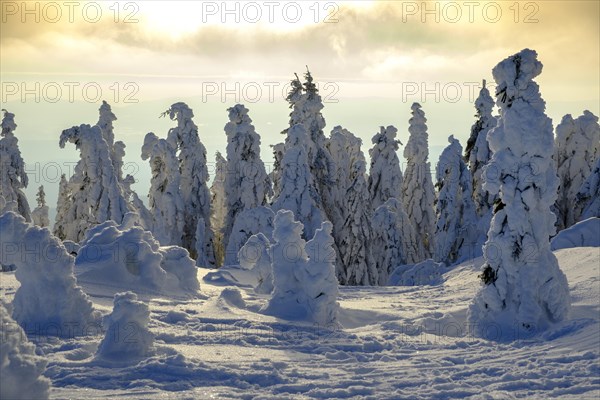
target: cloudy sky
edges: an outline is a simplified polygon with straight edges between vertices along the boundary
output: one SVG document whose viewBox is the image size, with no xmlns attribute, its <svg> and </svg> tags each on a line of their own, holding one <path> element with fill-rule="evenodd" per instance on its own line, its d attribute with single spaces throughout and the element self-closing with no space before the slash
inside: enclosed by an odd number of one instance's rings
<svg viewBox="0 0 600 400">
<path fill-rule="evenodd" d="M 0 48 L 2 56 L 0 66 L 2 107 L 15 113 L 22 153 L 30 168 L 30 195 L 40 183 L 48 188 L 50 206 L 55 202 L 57 168 L 68 173 L 69 163 L 78 160 L 75 149 L 58 149 L 58 137 L 62 129 L 83 123 L 95 123 L 101 99 L 109 100 L 118 118 L 115 135 L 126 143 L 130 171 L 139 174 L 136 188 L 142 196 L 148 191 L 148 168 L 139 156 L 143 136 L 150 130 L 163 137 L 172 123 L 157 117 L 175 101 L 186 101 L 194 109 L 201 136 L 211 158 L 216 150 L 224 151 L 226 142 L 223 127 L 227 121 L 227 108 L 238 102 L 246 104 L 263 141 L 263 158 L 270 162 L 269 144 L 281 142 L 289 111 L 283 99 L 289 79 L 309 66 L 324 98 L 327 131 L 339 124 L 359 135 L 366 147 L 380 125 L 397 125 L 401 140 L 405 142 L 411 102 L 421 102 L 428 118 L 432 158 L 434 162 L 451 133 L 465 143 L 474 116 L 473 101 L 483 78 L 493 87 L 492 68 L 504 58 L 526 47 L 536 49 L 545 69 L 538 79 L 549 115 L 556 125 L 565 113 L 580 115 L 585 108 L 598 115 L 600 106 L 599 1 L 463 1 L 249 2 L 142 2 L 22 2 L 2 1 Z"/>
</svg>

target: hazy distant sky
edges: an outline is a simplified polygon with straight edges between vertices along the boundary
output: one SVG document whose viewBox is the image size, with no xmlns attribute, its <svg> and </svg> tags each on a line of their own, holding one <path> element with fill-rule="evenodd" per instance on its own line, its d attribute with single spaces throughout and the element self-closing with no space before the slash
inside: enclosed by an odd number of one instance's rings
<svg viewBox="0 0 600 400">
<path fill-rule="evenodd" d="M 33 204 L 35 188 L 44 183 L 52 207 L 55 202 L 57 188 L 56 165 L 68 173 L 65 163 L 77 161 L 78 155 L 74 148 L 58 149 L 58 137 L 62 129 L 83 123 L 95 123 L 101 99 L 109 100 L 118 119 L 115 125 L 116 137 L 127 144 L 127 160 L 140 181 L 135 187 L 144 198 L 149 184 L 148 166 L 139 157 L 143 136 L 150 130 L 163 137 L 173 122 L 157 117 L 175 101 L 185 100 L 194 109 L 200 134 L 212 160 L 215 150 L 225 151 L 226 108 L 240 102 L 246 105 L 263 142 L 262 155 L 268 162 L 271 157 L 269 146 L 283 139 L 279 132 L 286 127 L 289 111 L 284 100 L 285 85 L 295 73 L 302 74 L 308 64 L 324 95 L 327 132 L 341 124 L 363 139 L 365 154 L 379 125 L 397 125 L 402 142 L 407 140 L 407 125 L 412 101 L 420 101 L 428 119 L 432 165 L 451 133 L 465 143 L 474 119 L 473 98 L 483 78 L 493 85 L 491 69 L 504 58 L 526 47 L 537 50 L 545 69 L 538 79 L 547 110 L 555 125 L 565 113 L 579 115 L 587 108 L 598 116 L 600 107 L 599 1 L 484 1 L 228 2 L 162 2 L 150 1 L 60 2 L 3 2 L 0 38 L 2 107 L 16 113 L 17 131 L 24 159 L 31 166 L 29 198 Z"/>
</svg>

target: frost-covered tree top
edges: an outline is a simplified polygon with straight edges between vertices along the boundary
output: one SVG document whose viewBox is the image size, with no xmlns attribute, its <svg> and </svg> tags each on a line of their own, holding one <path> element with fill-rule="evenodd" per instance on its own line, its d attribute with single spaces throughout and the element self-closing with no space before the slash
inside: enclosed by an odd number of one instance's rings
<svg viewBox="0 0 600 400">
<path fill-rule="evenodd" d="M 272 192 L 270 180 L 266 172 L 265 167 L 260 157 L 260 136 L 256 133 L 247 109 L 240 103 L 228 109 L 230 122 L 225 125 L 225 132 L 227 136 L 227 173 L 225 177 L 225 191 L 227 210 L 224 232 L 224 242 L 227 246 L 229 235 L 237 217 L 241 211 L 265 205 Z"/>
<path fill-rule="evenodd" d="M 220 152 L 217 151 L 215 157 L 215 175 L 210 189 L 211 193 L 211 225 L 215 232 L 220 232 L 223 227 L 226 213 L 225 186 L 225 179 L 227 172 L 227 162 Z"/>
<path fill-rule="evenodd" d="M 324 212 L 321 207 L 321 200 L 311 173 L 305 144 L 309 139 L 305 127 L 301 124 L 296 124 L 288 132 L 288 139 L 287 148 L 282 161 L 282 170 L 280 194 L 274 201 L 272 207 L 273 211 L 284 210 L 289 210 L 293 212 L 297 220 L 302 223 L 306 237 L 312 237 L 315 231 L 321 224 L 324 219 Z"/>
<path fill-rule="evenodd" d="M 451 135 L 448 139 L 450 144 L 443 150 L 436 168 L 436 185 L 439 191 L 436 206 L 437 221 L 435 234 L 434 259 L 439 262 L 443 262 L 449 265 L 461 260 L 474 258 L 473 249 L 477 242 L 477 221 L 474 204 L 472 198 L 471 175 L 462 157 L 462 145 Z"/>
<path fill-rule="evenodd" d="M 581 186 L 591 172 L 595 161 L 600 155 L 600 127 L 597 116 L 586 110 L 582 115 L 575 119 L 569 114 L 565 115 L 560 124 L 556 127 L 555 150 L 554 158 L 557 164 L 559 183 L 559 194 L 555 206 L 555 211 L 557 215 L 557 225 L 559 230 L 569 227 L 579 221 L 582 213 L 581 204 L 576 202 L 577 194 Z"/>
<path fill-rule="evenodd" d="M 182 240 L 183 246 L 194 255 L 197 249 L 195 235 L 199 218 L 203 219 L 205 224 L 204 235 L 204 256 L 209 264 L 214 264 L 213 234 L 210 224 L 210 192 L 207 185 L 209 178 L 205 146 L 201 143 L 198 133 L 198 128 L 192 119 L 194 115 L 192 109 L 181 101 L 172 105 L 163 115 L 168 115 L 170 119 L 177 121 L 177 126 L 169 130 L 167 139 L 171 145 L 179 151 L 178 156 L 181 176 L 180 189 L 185 206 L 183 239 Z"/>
<path fill-rule="evenodd" d="M 401 191 L 403 180 L 399 159 L 396 153 L 399 147 L 400 141 L 396 139 L 397 129 L 393 126 L 384 127 L 380 126 L 380 132 L 375 134 L 372 139 L 373 147 L 369 151 L 371 160 L 368 184 L 373 209 L 375 209 L 391 198 L 401 198 Z"/>
<path fill-rule="evenodd" d="M 599 156 L 592 171 L 586 180 L 581 186 L 577 195 L 577 200 L 578 206 L 582 211 L 581 220 L 593 217 L 600 217 L 600 158 Z"/>
<path fill-rule="evenodd" d="M 126 213 L 130 211 L 124 190 L 120 184 L 111 158 L 109 146 L 102 136 L 101 128 L 84 124 L 64 130 L 60 137 L 59 146 L 64 149 L 66 142 L 72 142 L 80 152 L 80 159 L 75 168 L 74 175 L 70 181 L 70 186 L 76 187 L 77 191 L 73 190 L 70 197 L 71 206 L 74 210 L 69 214 L 70 219 L 61 223 L 69 227 L 66 232 L 66 239 L 77 241 L 81 240 L 86 229 L 96 224 L 109 220 L 113 220 L 120 223 Z"/>
<path fill-rule="evenodd" d="M 115 142 L 114 139 L 115 139 L 113 123 L 117 118 L 113 112 L 110 105 L 105 101 L 103 101 L 100 107 L 99 112 L 99 120 L 97 124 L 100 128 L 104 139 L 111 149 Z"/>
<path fill-rule="evenodd" d="M 419 252 L 418 256 L 419 260 L 429 258 L 432 254 L 434 236 L 435 216 L 434 207 L 435 193 L 430 172 L 430 164 L 428 160 L 428 135 L 425 115 L 419 103 L 414 103 L 411 108 L 412 116 L 409 121 L 409 139 L 404 150 L 404 156 L 407 161 L 407 166 L 403 177 L 402 196 L 406 212 L 414 226 L 416 235 Z"/>
<path fill-rule="evenodd" d="M 485 188 L 493 194 L 499 193 L 501 204 L 496 209 L 484 248 L 483 287 L 477 295 L 469 310 L 469 320 L 480 328 L 480 332 L 492 323 L 500 325 L 503 337 L 510 337 L 519 332 L 534 332 L 566 317 L 570 306 L 569 290 L 565 275 L 560 270 L 556 258 L 550 249 L 549 237 L 555 233 L 555 218 L 550 208 L 556 199 L 558 181 L 552 160 L 553 150 L 553 133 L 552 122 L 545 114 L 545 104 L 533 79 L 542 72 L 542 64 L 537 59 L 537 52 L 526 49 L 498 63 L 492 72 L 497 84 L 497 103 L 502 113 L 497 126 L 488 135 L 488 140 L 493 156 L 484 169 Z"/>
<path fill-rule="evenodd" d="M 468 165 L 472 175 L 473 197 L 477 210 L 479 216 L 482 216 L 488 212 L 492 206 L 495 198 L 483 189 L 482 174 L 483 167 L 489 160 L 491 156 L 487 139 L 487 134 L 496 124 L 497 120 L 492 114 L 494 102 L 486 86 L 486 81 L 483 79 L 483 84 L 478 97 L 475 102 L 476 114 L 477 119 L 471 129 L 471 133 L 466 146 L 464 158 Z"/>
<path fill-rule="evenodd" d="M 18 139 L 15 137 L 14 132 L 17 126 L 14 120 L 15 115 L 3 109 L 3 116 L 1 124 L 0 141 L 0 196 L 4 197 L 7 203 L 15 202 L 18 213 L 22 215 L 28 222 L 31 220 L 30 208 L 25 195 L 22 189 L 28 187 L 28 177 L 25 168 L 25 164 L 18 146 Z"/>
</svg>

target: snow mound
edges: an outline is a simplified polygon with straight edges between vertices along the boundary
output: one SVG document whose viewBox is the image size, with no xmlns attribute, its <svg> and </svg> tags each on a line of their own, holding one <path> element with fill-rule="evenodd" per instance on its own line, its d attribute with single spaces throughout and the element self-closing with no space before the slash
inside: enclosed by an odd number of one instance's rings
<svg viewBox="0 0 600 400">
<path fill-rule="evenodd" d="M 413 265 L 403 265 L 396 268 L 389 278 L 388 283 L 389 286 L 410 286 L 437 285 L 443 283 L 443 279 L 442 276 L 448 269 L 445 264 L 436 262 L 431 259 L 429 259 Z"/>
<path fill-rule="evenodd" d="M 551 241 L 551 250 L 556 250 L 568 248 L 583 247 L 600 247 L 600 218 L 592 217 L 578 223 L 558 233 Z"/>
<path fill-rule="evenodd" d="M 266 294 L 272 293 L 273 287 L 273 283 L 270 250 L 271 243 L 264 234 L 260 234 L 251 236 L 238 253 L 238 259 L 241 267 L 248 270 L 252 271 L 257 280 L 257 285 L 255 288 L 255 293 Z"/>
<path fill-rule="evenodd" d="M 138 300 L 137 295 L 131 292 L 119 293 L 114 296 L 114 307 L 112 313 L 105 317 L 103 324 L 106 331 L 106 335 L 98 347 L 97 356 L 105 360 L 129 362 L 129 361 L 150 356 L 154 353 L 154 347 L 153 345 L 154 337 L 148 328 L 150 313 L 148 306 L 144 303 Z"/>
<path fill-rule="evenodd" d="M 0 342 L 0 399 L 26 400 L 33 399 L 48 399 L 50 383 L 43 375 L 47 361 L 35 354 L 35 346 L 28 341 L 25 333 L 10 316 L 2 301 L 0 301 L 0 325 L 2 334 Z"/>
<path fill-rule="evenodd" d="M 268 207 L 259 206 L 254 208 L 246 209 L 238 213 L 235 219 L 235 223 L 231 229 L 226 247 L 224 265 L 231 265 L 236 264 L 238 252 L 251 236 L 257 234 L 261 233 L 268 237 L 272 236 L 274 212 Z"/>
<path fill-rule="evenodd" d="M 15 295 L 13 302 L 13 317 L 28 333 L 34 334 L 61 336 L 80 336 L 90 324 L 95 324 L 99 316 L 92 308 L 92 303 L 77 284 L 73 271 L 73 258 L 69 255 L 59 239 L 52 235 L 48 229 L 27 224 L 24 218 L 12 212 L 0 215 L 0 247 L 2 251 L 0 263 L 4 265 L 14 264 L 17 268 L 15 275 L 21 284 Z"/>
<path fill-rule="evenodd" d="M 121 288 L 138 292 L 150 291 L 162 293 L 178 293 L 195 294 L 199 289 L 199 283 L 196 274 L 195 262 L 189 256 L 187 250 L 176 246 L 161 247 L 150 232 L 136 226 L 131 226 L 131 219 L 127 219 L 123 224 L 118 225 L 113 221 L 108 221 L 93 228 L 88 231 L 75 261 L 78 279 L 82 282 L 97 284 L 106 284 L 112 287 Z"/>
<path fill-rule="evenodd" d="M 246 304 L 239 289 L 237 288 L 224 288 L 219 297 L 219 300 L 223 301 L 229 305 L 239 308 L 245 308 Z"/>
</svg>

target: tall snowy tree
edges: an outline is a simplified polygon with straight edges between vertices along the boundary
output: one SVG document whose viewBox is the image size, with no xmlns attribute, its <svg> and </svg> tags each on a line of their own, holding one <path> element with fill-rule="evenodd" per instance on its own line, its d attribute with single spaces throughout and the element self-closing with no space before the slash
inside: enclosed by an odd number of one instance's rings
<svg viewBox="0 0 600 400">
<path fill-rule="evenodd" d="M 271 194 L 271 183 L 260 156 L 260 136 L 256 133 L 247 109 L 240 103 L 228 109 L 230 121 L 225 125 L 225 132 L 227 136 L 227 172 L 225 176 L 225 194 L 227 210 L 223 232 L 225 244 L 229 250 L 228 241 L 234 224 L 237 217 L 241 212 L 267 204 L 267 199 Z M 236 255 L 240 248 L 233 249 Z"/>
<path fill-rule="evenodd" d="M 366 175 L 366 162 L 357 160 L 352 166 L 350 186 L 346 192 L 347 200 L 347 216 L 339 234 L 340 240 L 338 244 L 342 262 L 337 271 L 339 282 L 345 285 L 377 285 L 379 281 L 378 275 L 372 252 L 372 238 L 371 221 L 372 213 Z"/>
<path fill-rule="evenodd" d="M 198 265 L 215 265 L 213 242 L 213 233 L 210 221 L 210 193 L 207 183 L 209 179 L 205 146 L 201 143 L 198 133 L 198 129 L 192 119 L 194 115 L 192 110 L 184 102 L 179 102 L 172 105 L 163 115 L 167 115 L 177 122 L 177 126 L 169 130 L 168 139 L 169 143 L 179 151 L 178 156 L 181 176 L 180 189 L 185 207 L 182 246 L 197 258 Z M 204 232 L 204 254 L 196 254 L 196 231 Z M 199 220 L 203 221 L 204 229 L 198 229 Z"/>
<path fill-rule="evenodd" d="M 291 210 L 294 214 L 296 219 L 303 224 L 305 237 L 312 237 L 315 231 L 325 219 L 325 212 L 320 208 L 321 199 L 310 170 L 306 144 L 309 140 L 305 127 L 301 123 L 289 128 L 285 154 L 282 160 L 281 190 L 279 195 L 272 204 L 273 211 L 284 210 Z"/>
<path fill-rule="evenodd" d="M 582 115 L 575 119 L 569 114 L 565 115 L 560 123 L 556 128 L 555 149 L 554 158 L 557 164 L 559 181 L 558 197 L 554 207 L 557 218 L 558 231 L 567 228 L 579 221 L 582 213 L 581 203 L 576 201 L 578 191 L 591 172 L 595 161 L 600 155 L 600 127 L 597 116 L 586 110 Z"/>
<path fill-rule="evenodd" d="M 57 220 L 58 225 L 62 227 L 66 239 L 78 242 L 83 238 L 86 230 L 92 226 L 110 220 L 121 223 L 126 213 L 131 211 L 123 187 L 120 183 L 111 158 L 109 146 L 102 136 L 101 128 L 84 124 L 64 130 L 60 137 L 59 145 L 62 149 L 68 141 L 73 143 L 80 152 L 80 160 L 75 167 L 74 174 L 69 181 L 71 209 L 66 216 L 67 220 Z"/>
<path fill-rule="evenodd" d="M 180 193 L 180 172 L 175 150 L 167 140 L 159 138 L 151 132 L 146 135 L 142 149 L 142 160 L 149 160 L 152 175 L 149 196 L 149 204 L 152 217 L 152 233 L 161 245 L 181 245 L 183 236 L 185 207 L 183 199 Z"/>
<path fill-rule="evenodd" d="M 271 145 L 273 156 L 274 161 L 272 170 L 269 174 L 270 179 L 272 183 L 272 198 L 278 197 L 280 192 L 281 176 L 281 164 L 285 150 L 285 143 L 278 143 L 274 145 Z"/>
<path fill-rule="evenodd" d="M 483 181 L 482 174 L 483 168 L 490 160 L 491 154 L 487 140 L 487 135 L 490 130 L 496 126 L 497 120 L 492 114 L 494 102 L 486 86 L 486 81 L 484 80 L 478 97 L 475 102 L 476 114 L 477 119 L 471 128 L 471 133 L 465 150 L 464 159 L 468 164 L 472 178 L 473 198 L 478 216 L 483 217 L 489 214 L 495 200 L 495 196 L 491 196 L 490 193 L 483 189 Z"/>
<path fill-rule="evenodd" d="M 404 156 L 407 160 L 407 166 L 403 177 L 402 196 L 406 212 L 415 229 L 419 254 L 417 259 L 421 260 L 432 257 L 435 220 L 434 204 L 435 198 L 435 193 L 430 172 L 427 128 L 425 115 L 419 103 L 412 103 L 412 116 L 409 121 L 409 139 L 404 150 Z"/>
<path fill-rule="evenodd" d="M 570 298 L 567 280 L 550 248 L 549 238 L 555 231 L 555 217 L 550 208 L 557 198 L 558 180 L 552 159 L 553 151 L 552 121 L 545 114 L 545 103 L 540 94 L 538 84 L 532 80 L 542 72 L 542 66 L 535 51 L 526 49 L 499 62 L 492 72 L 497 84 L 496 96 L 501 115 L 498 125 L 488 134 L 488 140 L 493 156 L 483 172 L 485 189 L 492 194 L 499 194 L 500 203 L 496 206 L 484 250 L 484 262 L 482 277 L 484 284 L 468 310 L 468 321 L 475 326 L 475 333 L 483 336 L 491 324 L 502 329 L 494 334 L 509 338 L 525 333 L 533 333 L 565 318 L 570 307 Z"/>
<path fill-rule="evenodd" d="M 49 209 L 47 205 L 46 205 L 44 188 L 43 185 L 38 188 L 38 193 L 36 194 L 37 206 L 31 213 L 32 219 L 34 224 L 41 227 L 49 227 L 49 219 L 48 215 Z"/>
<path fill-rule="evenodd" d="M 0 137 L 0 196 L 4 197 L 6 203 L 16 202 L 17 212 L 24 217 L 26 221 L 31 222 L 31 211 L 25 195 L 23 191 L 28 185 L 28 177 L 25 168 L 25 163 L 21 155 L 18 145 L 18 139 L 15 137 L 14 132 L 17 126 L 14 120 L 14 114 L 2 109 L 3 114 L 3 118 L 0 124 L 1 128 Z"/>
<path fill-rule="evenodd" d="M 416 239 L 414 229 L 404 209 L 402 202 L 396 198 L 389 198 L 386 202 L 377 208 L 373 214 L 372 223 L 373 236 L 372 241 L 372 250 L 379 279 L 379 285 L 387 285 L 389 277 L 395 268 L 400 265 L 417 263 L 417 254 Z"/>
<path fill-rule="evenodd" d="M 70 200 L 71 194 L 69 185 L 67 180 L 65 174 L 62 174 L 60 179 L 58 196 L 57 201 L 55 221 L 53 229 L 53 234 L 63 241 L 67 239 L 67 232 L 69 228 L 69 222 L 73 219 L 69 214 L 72 212 Z"/>
<path fill-rule="evenodd" d="M 225 195 L 225 179 L 227 172 L 227 160 L 217 151 L 215 158 L 215 173 L 212 184 L 210 188 L 211 196 L 211 226 L 214 231 L 214 246 L 216 265 L 219 266 L 223 265 L 225 248 L 225 245 L 222 231 L 224 226 L 227 211 Z"/>
<path fill-rule="evenodd" d="M 436 202 L 437 221 L 436 225 L 434 247 L 434 261 L 443 262 L 450 265 L 458 261 L 474 258 L 477 244 L 477 219 L 474 204 L 472 198 L 471 175 L 462 157 L 462 145 L 451 135 L 448 139 L 450 144 L 442 151 L 436 170 L 436 186 L 439 192 Z"/>
<path fill-rule="evenodd" d="M 577 195 L 577 207 L 582 210 L 581 216 L 581 220 L 593 217 L 600 217 L 600 158 L 599 156 L 592 171 L 580 188 Z"/>
<path fill-rule="evenodd" d="M 400 161 L 396 153 L 399 147 L 400 141 L 396 139 L 397 130 L 393 125 L 386 128 L 382 126 L 379 133 L 375 134 L 372 139 L 373 148 L 369 150 L 371 161 L 368 184 L 372 206 L 374 210 L 391 198 L 401 198 L 401 190 L 403 183 L 403 179 L 400 165 Z"/>
</svg>

